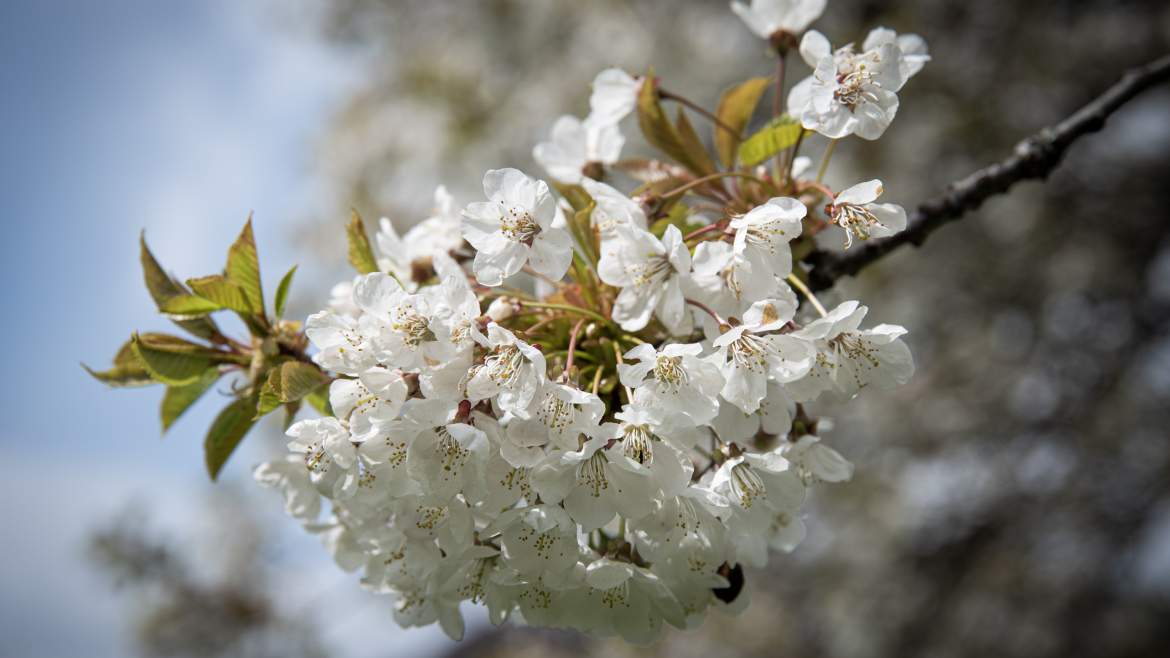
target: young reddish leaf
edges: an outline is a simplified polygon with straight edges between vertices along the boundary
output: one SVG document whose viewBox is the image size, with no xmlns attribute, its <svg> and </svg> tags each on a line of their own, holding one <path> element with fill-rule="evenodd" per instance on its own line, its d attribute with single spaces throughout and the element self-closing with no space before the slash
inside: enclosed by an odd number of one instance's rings
<svg viewBox="0 0 1170 658">
<path fill-rule="evenodd" d="M 701 175 L 708 175 L 716 172 L 716 168 L 706 148 L 697 134 L 682 108 L 678 108 L 676 126 L 681 146 L 687 154 L 689 162 L 693 163 L 694 171 Z"/>
</svg>

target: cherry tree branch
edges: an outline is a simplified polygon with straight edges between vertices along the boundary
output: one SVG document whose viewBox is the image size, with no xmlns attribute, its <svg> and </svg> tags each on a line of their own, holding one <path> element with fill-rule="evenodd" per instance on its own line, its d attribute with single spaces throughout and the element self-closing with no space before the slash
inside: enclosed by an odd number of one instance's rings
<svg viewBox="0 0 1170 658">
<path fill-rule="evenodd" d="M 1045 128 L 1019 143 L 1009 157 L 981 169 L 958 181 L 951 183 L 943 194 L 920 205 L 910 216 L 906 230 L 889 238 L 868 242 L 863 248 L 843 253 L 816 252 L 808 259 L 814 267 L 810 274 L 809 287 L 815 291 L 829 288 L 841 277 L 854 275 L 865 267 L 905 244 L 920 246 L 935 230 L 977 208 L 990 197 L 1005 193 L 1018 181 L 1045 178 L 1058 166 L 1069 147 L 1081 137 L 1101 130 L 1109 116 L 1142 91 L 1170 79 L 1170 54 L 1144 65 L 1128 70 L 1120 80 L 1098 97 L 1058 124 Z"/>
</svg>

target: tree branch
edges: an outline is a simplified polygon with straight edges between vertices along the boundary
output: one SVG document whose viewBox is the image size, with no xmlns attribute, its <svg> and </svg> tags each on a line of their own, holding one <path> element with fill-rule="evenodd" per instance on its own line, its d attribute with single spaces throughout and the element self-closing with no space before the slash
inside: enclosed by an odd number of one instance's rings
<svg viewBox="0 0 1170 658">
<path fill-rule="evenodd" d="M 815 252 L 808 260 L 815 267 L 810 273 L 810 286 L 814 291 L 829 288 L 841 277 L 854 275 L 863 268 L 905 244 L 920 246 L 934 230 L 978 208 L 989 197 L 1007 192 L 1016 182 L 1032 179 L 1044 179 L 1058 166 L 1069 147 L 1079 138 L 1102 129 L 1108 117 L 1128 101 L 1146 89 L 1170 79 L 1170 54 L 1144 65 L 1127 71 L 1120 80 L 1101 95 L 1055 126 L 1047 127 L 1019 143 L 1010 156 L 949 185 L 945 193 L 920 205 L 909 217 L 907 230 L 888 238 L 867 243 L 863 248 L 843 253 Z"/>
</svg>

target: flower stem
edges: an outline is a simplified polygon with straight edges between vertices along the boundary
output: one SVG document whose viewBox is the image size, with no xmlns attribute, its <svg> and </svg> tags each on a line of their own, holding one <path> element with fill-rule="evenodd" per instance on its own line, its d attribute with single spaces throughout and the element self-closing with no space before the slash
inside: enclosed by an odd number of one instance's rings
<svg viewBox="0 0 1170 658">
<path fill-rule="evenodd" d="M 826 149 L 815 180 L 816 183 L 821 183 L 825 174 L 836 145 L 839 140 L 832 139 Z"/>
<path fill-rule="evenodd" d="M 566 360 L 564 368 L 564 375 L 566 379 L 571 376 L 570 373 L 573 367 L 577 344 L 580 331 L 585 322 L 586 318 L 582 317 L 576 323 L 570 333 L 569 343 Z"/>
<path fill-rule="evenodd" d="M 516 300 L 520 305 L 535 308 L 541 308 L 579 314 L 603 323 L 610 324 L 610 320 L 593 311 L 576 306 L 564 304 L 560 304 L 525 300 Z"/>
<path fill-rule="evenodd" d="M 596 368 L 593 379 L 591 391 L 594 395 L 598 394 L 600 384 L 604 370 L 604 364 L 599 364 Z"/>
<path fill-rule="evenodd" d="M 788 282 L 794 287 L 798 289 L 814 307 L 822 318 L 828 314 L 825 308 L 819 301 L 815 295 L 806 284 L 793 274 L 789 274 L 787 277 Z"/>
<path fill-rule="evenodd" d="M 718 323 L 721 328 L 729 326 L 728 322 L 712 309 L 708 306 L 696 300 L 685 298 L 686 303 L 696 307 L 705 312 L 709 315 Z"/>
<path fill-rule="evenodd" d="M 687 234 L 683 239 L 684 241 L 688 241 L 696 237 L 698 237 L 717 230 L 723 230 L 723 227 L 717 222 L 700 228 Z"/>
<path fill-rule="evenodd" d="M 791 148 L 789 157 L 787 161 L 784 178 L 782 183 L 785 187 L 792 179 L 792 171 L 806 132 L 802 129 L 795 143 Z"/>
<path fill-rule="evenodd" d="M 778 53 L 776 71 L 776 78 L 772 109 L 773 118 L 778 118 L 781 114 L 781 109 L 785 79 L 786 67 L 786 52 Z M 777 152 L 773 161 L 773 179 L 777 181 L 781 181 L 781 174 L 783 170 L 783 159 L 781 153 Z"/>
<path fill-rule="evenodd" d="M 622 354 L 621 348 L 617 341 L 613 341 L 613 347 L 615 356 L 615 360 L 618 366 L 624 365 L 624 360 Z M 625 393 L 627 401 L 628 402 L 632 401 L 633 397 L 632 390 L 623 384 L 622 387 Z"/>
</svg>

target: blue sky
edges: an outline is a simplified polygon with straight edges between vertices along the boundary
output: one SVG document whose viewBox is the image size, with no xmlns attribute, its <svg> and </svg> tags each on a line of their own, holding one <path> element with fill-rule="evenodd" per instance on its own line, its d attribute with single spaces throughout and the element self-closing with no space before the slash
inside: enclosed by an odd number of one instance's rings
<svg viewBox="0 0 1170 658">
<path fill-rule="evenodd" d="M 226 246 L 252 210 L 268 289 L 298 259 L 302 281 L 325 276 L 290 240 L 288 228 L 315 199 L 311 171 L 314 137 L 360 73 L 360 58 L 325 48 L 310 35 L 279 24 L 269 3 L 164 3 L 142 0 L 39 2 L 19 0 L 0 3 L 0 156 L 4 306 L 14 317 L 0 327 L 7 352 L 2 440 L 8 468 L 0 492 L 8 527 L 0 575 L 0 654 L 127 656 L 124 619 L 103 576 L 92 574 L 81 547 L 85 534 L 130 500 L 147 500 L 156 517 L 180 533 L 197 525 L 210 488 L 202 469 L 201 436 L 217 406 L 206 400 L 160 441 L 157 417 L 158 390 L 111 391 L 86 377 L 78 362 L 103 367 L 132 329 L 165 329 L 141 284 L 136 240 L 142 228 L 163 265 L 185 278 L 220 270 Z M 387 611 L 356 594 L 357 586 L 333 567 L 315 541 L 290 539 L 297 556 L 312 567 L 302 595 L 334 582 L 344 605 L 357 606 L 370 627 L 393 627 Z M 252 493 L 248 472 L 264 451 L 254 446 L 232 460 L 225 477 Z M 350 627 L 325 638 L 341 652 L 357 656 Z M 421 650 L 438 641 L 432 632 L 407 634 L 408 646 Z M 271 492 L 254 491 L 261 504 L 276 512 L 280 503 Z M 377 655 L 389 648 L 376 634 L 361 639 Z M 385 643 L 400 638 L 386 630 Z"/>
</svg>

